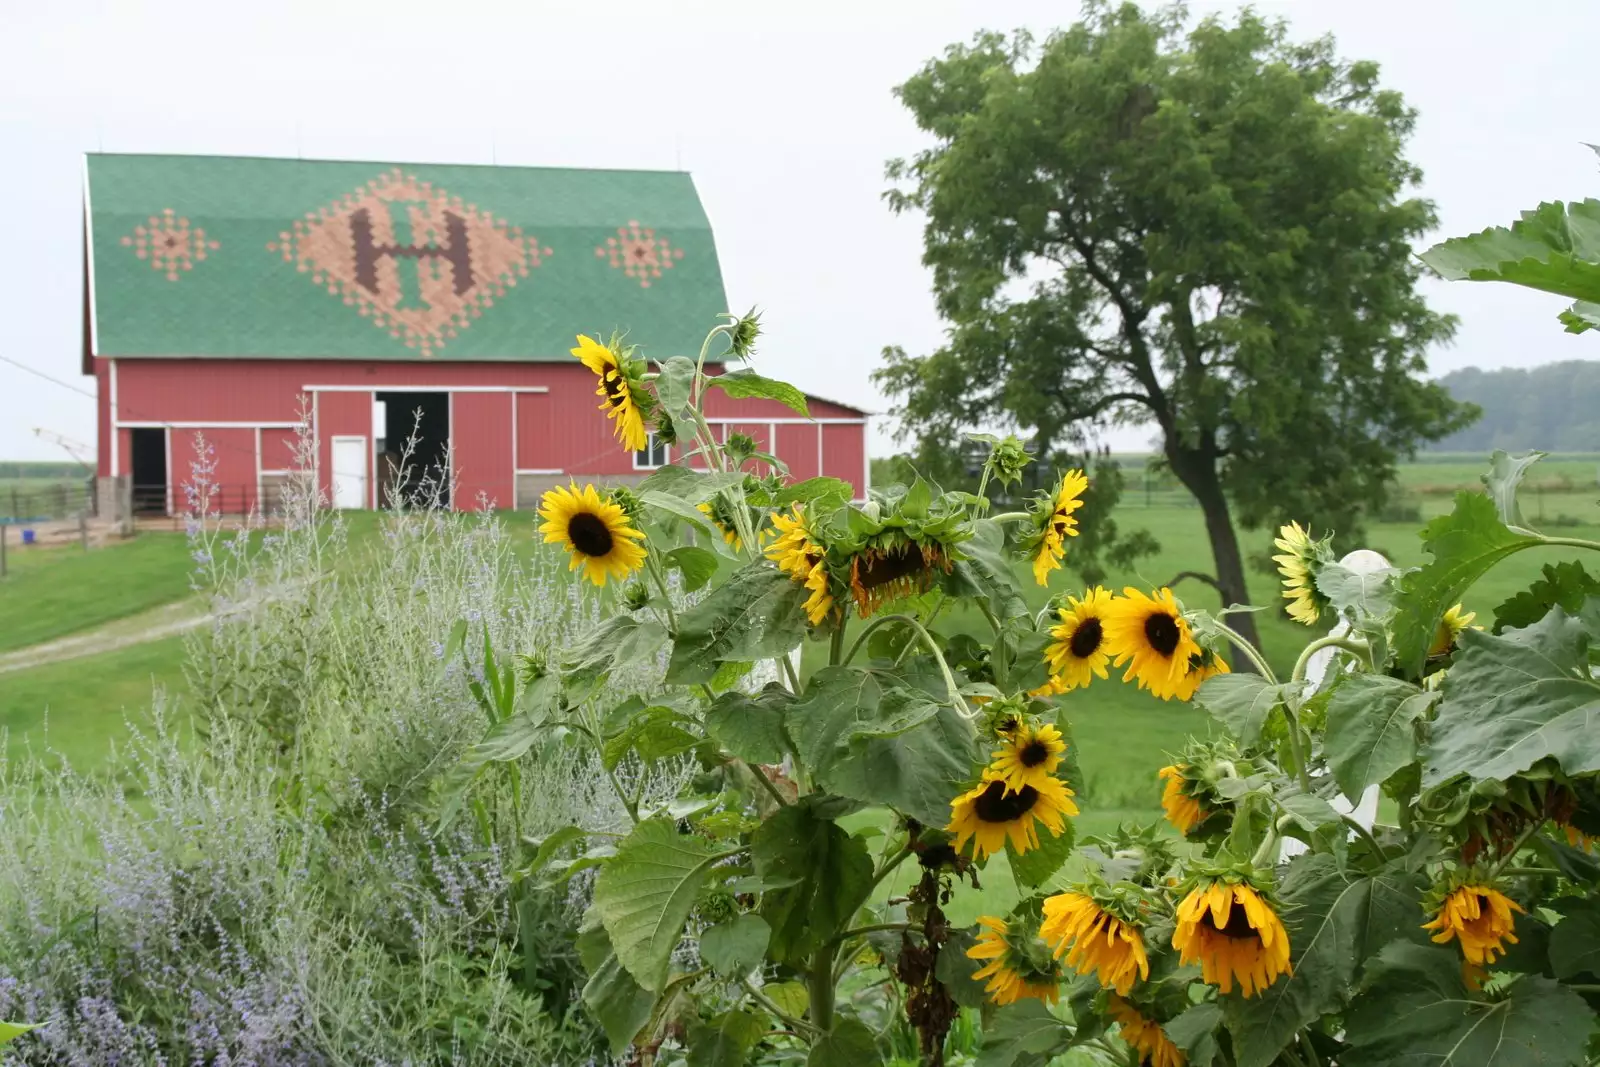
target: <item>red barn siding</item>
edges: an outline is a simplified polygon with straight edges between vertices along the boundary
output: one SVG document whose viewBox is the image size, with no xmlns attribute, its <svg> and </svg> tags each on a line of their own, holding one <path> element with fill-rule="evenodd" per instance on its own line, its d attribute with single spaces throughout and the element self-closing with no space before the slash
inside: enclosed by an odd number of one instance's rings
<svg viewBox="0 0 1600 1067">
<path fill-rule="evenodd" d="M 260 429 L 261 441 L 260 455 L 261 469 L 265 472 L 283 472 L 293 470 L 296 466 L 296 455 L 298 431 L 293 429 L 269 428 Z"/>
<path fill-rule="evenodd" d="M 819 476 L 821 472 L 818 462 L 820 426 L 812 424 L 781 424 L 776 427 L 777 437 L 775 453 L 789 466 L 791 479 L 800 481 Z"/>
<path fill-rule="evenodd" d="M 462 392 L 453 395 L 451 417 L 452 456 L 457 478 L 453 500 L 456 509 L 477 511 L 485 501 L 492 507 L 507 509 L 514 507 L 514 465 L 512 451 L 512 394 L 507 392 L 487 393 Z"/>
<path fill-rule="evenodd" d="M 212 428 L 201 430 L 175 430 L 171 432 L 169 462 L 171 470 L 169 483 L 173 488 L 173 507 L 181 513 L 199 505 L 189 490 L 195 483 L 195 466 L 199 459 L 197 448 L 202 440 L 213 469 L 209 479 L 214 487 L 208 510 L 214 514 L 240 515 L 253 510 L 257 503 L 257 485 L 255 451 L 255 433 L 254 429 Z"/>
<path fill-rule="evenodd" d="M 331 459 L 331 439 L 335 436 L 361 436 L 367 439 L 367 469 L 365 473 L 368 489 L 368 502 L 372 499 L 372 467 L 373 395 L 369 392 L 327 392 L 318 394 L 315 412 L 317 442 L 318 486 L 325 500 L 331 503 L 333 490 Z"/>
<path fill-rule="evenodd" d="M 854 488 L 854 495 L 859 498 L 865 496 L 866 453 L 864 427 L 850 424 L 824 424 L 820 427 L 823 441 L 823 474 L 849 482 Z"/>
<path fill-rule="evenodd" d="M 517 451 L 516 466 L 519 471 L 560 471 L 558 448 L 551 429 L 553 402 L 550 394 L 526 392 L 515 394 Z"/>
</svg>

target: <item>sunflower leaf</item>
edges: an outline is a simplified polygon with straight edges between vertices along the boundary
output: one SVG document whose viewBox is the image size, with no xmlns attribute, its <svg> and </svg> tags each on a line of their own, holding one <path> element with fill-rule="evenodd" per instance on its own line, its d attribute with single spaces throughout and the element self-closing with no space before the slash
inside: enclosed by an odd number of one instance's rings
<svg viewBox="0 0 1600 1067">
<path fill-rule="evenodd" d="M 704 587 L 716 573 L 718 566 L 718 557 L 708 550 L 692 546 L 681 546 L 665 553 L 664 560 L 669 569 L 676 569 L 682 574 L 685 592 L 695 592 Z"/>
<path fill-rule="evenodd" d="M 1497 449 L 1492 453 L 1490 469 L 1483 477 L 1489 496 L 1493 502 L 1500 520 L 1509 527 L 1526 530 L 1526 524 L 1521 512 L 1516 493 L 1529 467 L 1544 457 L 1546 453 L 1535 451 L 1513 454 Z"/>
<path fill-rule="evenodd" d="M 705 729 L 720 745 L 737 758 L 753 763 L 770 764 L 780 762 L 791 747 L 783 726 L 784 711 L 795 699 L 780 683 L 771 683 L 759 693 L 752 695 L 737 691 L 722 693 L 705 714 Z"/>
<path fill-rule="evenodd" d="M 1360 965 L 1397 937 L 1421 938 L 1417 918 L 1421 910 L 1422 878 L 1397 860 L 1370 876 L 1342 868 L 1334 855 L 1306 853 L 1291 862 L 1281 882 L 1282 916 L 1292 949 L 1291 970 L 1253 998 L 1223 997 L 1223 1011 L 1233 1037 L 1237 1067 L 1269 1067 L 1299 1030 L 1322 1016 L 1342 1009 Z"/>
<path fill-rule="evenodd" d="M 1254 745 L 1259 741 L 1269 716 L 1284 703 L 1283 687 L 1269 682 L 1261 676 L 1253 673 L 1232 673 L 1213 676 L 1201 684 L 1194 701 L 1225 726 L 1244 746 Z"/>
<path fill-rule="evenodd" d="M 1567 979 L 1581 975 L 1600 976 L 1600 901 L 1582 897 L 1567 897 L 1551 903 L 1550 907 L 1564 916 L 1554 930 L 1559 936 L 1550 938 L 1548 949 L 1549 960 L 1554 976 L 1559 979 Z"/>
<path fill-rule="evenodd" d="M 876 1038 L 871 1030 L 859 1020 L 851 1017 L 840 1017 L 834 1027 L 816 1042 L 806 1060 L 806 1067 L 879 1067 L 884 1062 L 878 1050 Z"/>
<path fill-rule="evenodd" d="M 603 923 L 619 961 L 643 988 L 659 992 L 666 980 L 671 954 L 676 948 L 700 887 L 722 854 L 714 853 L 701 838 L 680 833 L 670 819 L 651 819 L 637 824 L 619 846 L 615 857 L 603 867 L 595 883 L 594 906 Z"/>
<path fill-rule="evenodd" d="M 695 362 L 684 356 L 673 356 L 661 362 L 655 384 L 656 395 L 678 432 L 686 436 L 692 436 L 692 428 L 695 424 L 691 400 L 696 367 Z"/>
<path fill-rule="evenodd" d="M 1587 1062 L 1585 1050 L 1595 1016 L 1578 994 L 1540 975 L 1524 975 L 1511 984 L 1505 996 L 1493 1001 L 1472 998 L 1463 984 L 1459 951 L 1399 942 L 1387 946 L 1369 968 L 1367 987 L 1344 1015 L 1346 1050 L 1338 1060 L 1343 1067 L 1392 1067 L 1397 1064 L 1427 1064 L 1431 1067 L 1569 1067 Z"/>
<path fill-rule="evenodd" d="M 700 955 L 717 973 L 730 978 L 743 977 L 763 962 L 771 934 L 771 929 L 768 923 L 757 914 L 742 914 L 733 919 L 706 929 L 700 936 Z"/>
<path fill-rule="evenodd" d="M 767 1032 L 767 1024 L 754 1013 L 739 1010 L 725 1012 L 708 1022 L 697 1019 L 688 1026 L 686 1043 L 689 1050 L 686 1067 L 745 1067 L 750 1052 Z"/>
<path fill-rule="evenodd" d="M 692 528 L 716 537 L 721 536 L 711 519 L 694 505 L 679 497 L 656 491 L 642 491 L 637 494 L 640 501 L 647 507 L 671 517 L 687 522 Z"/>
<path fill-rule="evenodd" d="M 751 662 L 786 655 L 799 645 L 805 634 L 806 618 L 804 607 L 807 589 L 761 561 L 738 570 L 703 601 L 681 614 L 666 676 L 667 683 L 686 684 L 709 682 L 716 676 L 720 664 L 727 662 Z"/>
<path fill-rule="evenodd" d="M 1358 618 L 1384 619 L 1393 612 L 1396 580 L 1400 573 L 1396 568 L 1384 568 L 1372 571 L 1359 571 L 1339 563 L 1328 563 L 1319 568 L 1315 578 L 1316 586 L 1340 615 L 1352 613 Z"/>
<path fill-rule="evenodd" d="M 1222 1009 L 1214 1001 L 1194 1005 L 1164 1024 L 1163 1028 L 1171 1041 L 1185 1052 L 1187 1067 L 1209 1067 L 1219 1054 L 1216 1035 L 1222 1024 Z"/>
<path fill-rule="evenodd" d="M 803 417 L 810 418 L 805 394 L 790 384 L 763 376 L 747 368 L 742 368 L 707 377 L 707 386 L 723 389 L 730 398 L 739 399 L 756 398 L 773 400 L 783 404 Z"/>
<path fill-rule="evenodd" d="M 992 520 L 978 520 L 972 524 L 972 537 L 961 546 L 962 559 L 956 562 L 947 581 L 951 592 L 958 596 L 971 596 L 985 599 L 997 619 L 1004 620 L 1026 616 L 1030 612 L 1016 579 L 1012 561 L 1005 547 L 1004 529 Z"/>
<path fill-rule="evenodd" d="M 1495 608 L 1493 632 L 1498 634 L 1509 628 L 1523 628 L 1538 622 L 1555 606 L 1559 605 L 1570 614 L 1578 613 L 1587 597 L 1600 595 L 1600 579 L 1590 576 L 1577 560 L 1543 565 L 1542 576 L 1527 589 L 1511 597 Z"/>
<path fill-rule="evenodd" d="M 982 1042 L 975 1067 L 1042 1067 L 1070 1047 L 1073 1037 L 1073 1028 L 1056 1017 L 1038 1000 L 1026 999 L 996 1010 L 984 1029 Z"/>
<path fill-rule="evenodd" d="M 1438 712 L 1422 754 L 1422 786 L 1427 789 L 1463 772 L 1477 779 L 1506 779 L 1552 757 L 1569 776 L 1600 770 L 1600 684 L 1588 668 L 1591 633 L 1600 630 L 1600 598 L 1589 598 L 1580 616 L 1572 616 L 1556 606 L 1539 623 L 1496 636 L 1470 629 L 1461 633 L 1457 655 L 1444 683 Z"/>
<path fill-rule="evenodd" d="M 795 503 L 806 503 L 826 497 L 836 498 L 840 503 L 848 501 L 853 494 L 850 484 L 839 479 L 830 477 L 815 477 L 784 486 L 773 498 L 772 507 L 783 508 Z"/>
<path fill-rule="evenodd" d="M 980 968 L 981 962 L 967 957 L 966 952 L 976 944 L 976 939 L 970 929 L 953 930 L 939 952 L 935 967 L 935 975 L 959 1006 L 981 1008 L 987 1001 L 983 980 L 973 979 L 973 973 Z"/>
<path fill-rule="evenodd" d="M 641 987 L 619 962 L 603 926 L 595 926 L 578 936 L 577 947 L 588 977 L 580 998 L 605 1031 L 613 1053 L 620 1056 L 632 1043 L 651 1017 L 655 996 Z"/>
<path fill-rule="evenodd" d="M 1062 834 L 1053 836 L 1047 828 L 1039 828 L 1040 846 L 1018 854 L 1009 838 L 1006 843 L 1006 851 L 1012 874 L 1020 884 L 1031 889 L 1036 889 L 1046 884 L 1060 869 L 1073 852 L 1075 841 L 1074 823 L 1066 819 Z"/>
<path fill-rule="evenodd" d="M 1425 548 L 1434 558 L 1423 567 L 1404 573 L 1399 580 L 1400 591 L 1394 625 L 1396 655 L 1400 666 L 1412 675 L 1421 675 L 1437 627 L 1446 610 L 1459 601 L 1464 591 L 1497 563 L 1518 551 L 1544 543 L 1540 537 L 1513 532 L 1497 516 L 1494 504 L 1486 495 L 1464 491 L 1457 494 L 1454 511 L 1431 521 L 1422 532 Z"/>
<path fill-rule="evenodd" d="M 743 484 L 746 476 L 738 472 L 707 472 L 673 464 L 668 464 L 658 468 L 642 480 L 637 487 L 638 491 L 662 493 L 683 499 L 693 505 L 708 500 L 718 492 Z"/>
<path fill-rule="evenodd" d="M 627 614 L 619 614 L 608 618 L 566 649 L 562 657 L 562 666 L 570 677 L 579 681 L 590 680 L 603 676 L 619 663 L 626 664 L 650 659 L 666 642 L 668 635 L 664 626 L 651 619 L 643 619 Z"/>
<path fill-rule="evenodd" d="M 842 930 L 866 900 L 872 887 L 873 864 L 865 840 L 852 836 L 830 818 L 830 798 L 811 793 L 796 803 L 782 808 L 756 828 L 751 840 L 751 854 L 757 876 L 796 880 L 791 884 L 764 892 L 759 912 L 771 927 L 769 957 L 778 962 L 802 961 Z"/>
<path fill-rule="evenodd" d="M 1439 698 L 1437 692 L 1425 692 L 1413 684 L 1383 675 L 1355 674 L 1344 679 L 1332 692 L 1326 710 L 1325 756 L 1345 797 L 1358 798 L 1368 785 L 1380 784 L 1416 758 L 1417 741 L 1415 724 Z"/>
</svg>

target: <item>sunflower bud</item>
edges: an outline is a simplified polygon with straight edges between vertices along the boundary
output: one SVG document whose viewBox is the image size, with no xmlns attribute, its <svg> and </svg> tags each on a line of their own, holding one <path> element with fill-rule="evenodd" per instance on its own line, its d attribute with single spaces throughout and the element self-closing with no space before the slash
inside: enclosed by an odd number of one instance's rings
<svg viewBox="0 0 1600 1067">
<path fill-rule="evenodd" d="M 753 355 L 754 345 L 761 331 L 759 313 L 753 308 L 735 321 L 729 333 L 731 354 L 737 359 L 747 360 Z"/>
<path fill-rule="evenodd" d="M 622 509 L 630 521 L 637 525 L 641 522 L 643 515 L 643 504 L 638 496 L 625 487 L 618 487 L 611 490 L 609 494 L 611 502 L 615 504 Z"/>
<path fill-rule="evenodd" d="M 666 445 L 675 445 L 679 440 L 674 422 L 664 406 L 657 409 L 654 427 L 656 436 L 659 442 Z"/>
<path fill-rule="evenodd" d="M 628 611 L 635 612 L 647 606 L 651 598 L 651 594 L 647 585 L 642 582 L 634 582 L 627 587 L 624 594 L 625 605 Z"/>
<path fill-rule="evenodd" d="M 1021 440 L 1013 435 L 1008 435 L 995 445 L 990 458 L 993 477 L 1003 485 L 1010 485 L 1020 480 L 1023 470 L 1032 459 Z"/>
<path fill-rule="evenodd" d="M 757 443 L 753 438 L 745 434 L 736 432 L 728 435 L 724 444 L 724 448 L 729 457 L 734 460 L 737 467 L 753 456 L 757 449 Z"/>
</svg>

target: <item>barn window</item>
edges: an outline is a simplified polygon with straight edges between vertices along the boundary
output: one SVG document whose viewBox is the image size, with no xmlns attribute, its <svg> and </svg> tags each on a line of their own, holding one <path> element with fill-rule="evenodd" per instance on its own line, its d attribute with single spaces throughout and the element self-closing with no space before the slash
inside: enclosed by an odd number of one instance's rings
<svg viewBox="0 0 1600 1067">
<path fill-rule="evenodd" d="M 650 433 L 648 437 L 647 448 L 642 451 L 635 452 L 633 463 L 635 469 L 654 469 L 669 463 L 668 446 L 657 438 L 656 434 Z"/>
</svg>

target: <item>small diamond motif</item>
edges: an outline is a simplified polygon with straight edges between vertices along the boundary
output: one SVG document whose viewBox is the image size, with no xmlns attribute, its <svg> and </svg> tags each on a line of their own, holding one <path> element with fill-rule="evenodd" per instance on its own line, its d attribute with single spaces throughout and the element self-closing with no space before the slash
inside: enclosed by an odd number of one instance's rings
<svg viewBox="0 0 1600 1067">
<path fill-rule="evenodd" d="M 296 221 L 266 247 L 370 322 L 427 359 L 476 320 L 553 252 L 535 237 L 452 194 L 396 168 Z"/>
<path fill-rule="evenodd" d="M 121 245 L 133 248 L 137 258 L 148 261 L 152 269 L 165 274 L 168 281 L 177 282 L 184 272 L 192 270 L 195 262 L 206 260 L 208 251 L 220 248 L 218 241 L 207 239 L 204 229 L 192 226 L 187 218 L 176 215 L 174 209 L 168 208 L 159 216 L 151 216 L 144 225 L 136 226 L 132 234 L 121 237 Z"/>
<path fill-rule="evenodd" d="M 653 280 L 662 277 L 663 270 L 671 269 L 675 261 L 682 259 L 684 254 L 681 248 L 674 247 L 666 237 L 658 236 L 654 229 L 641 226 L 637 220 L 630 220 L 626 226 L 618 227 L 617 236 L 607 238 L 606 243 L 594 249 L 597 258 L 608 259 L 612 268 L 621 268 L 627 277 L 637 280 L 641 288 L 649 288 Z"/>
</svg>

